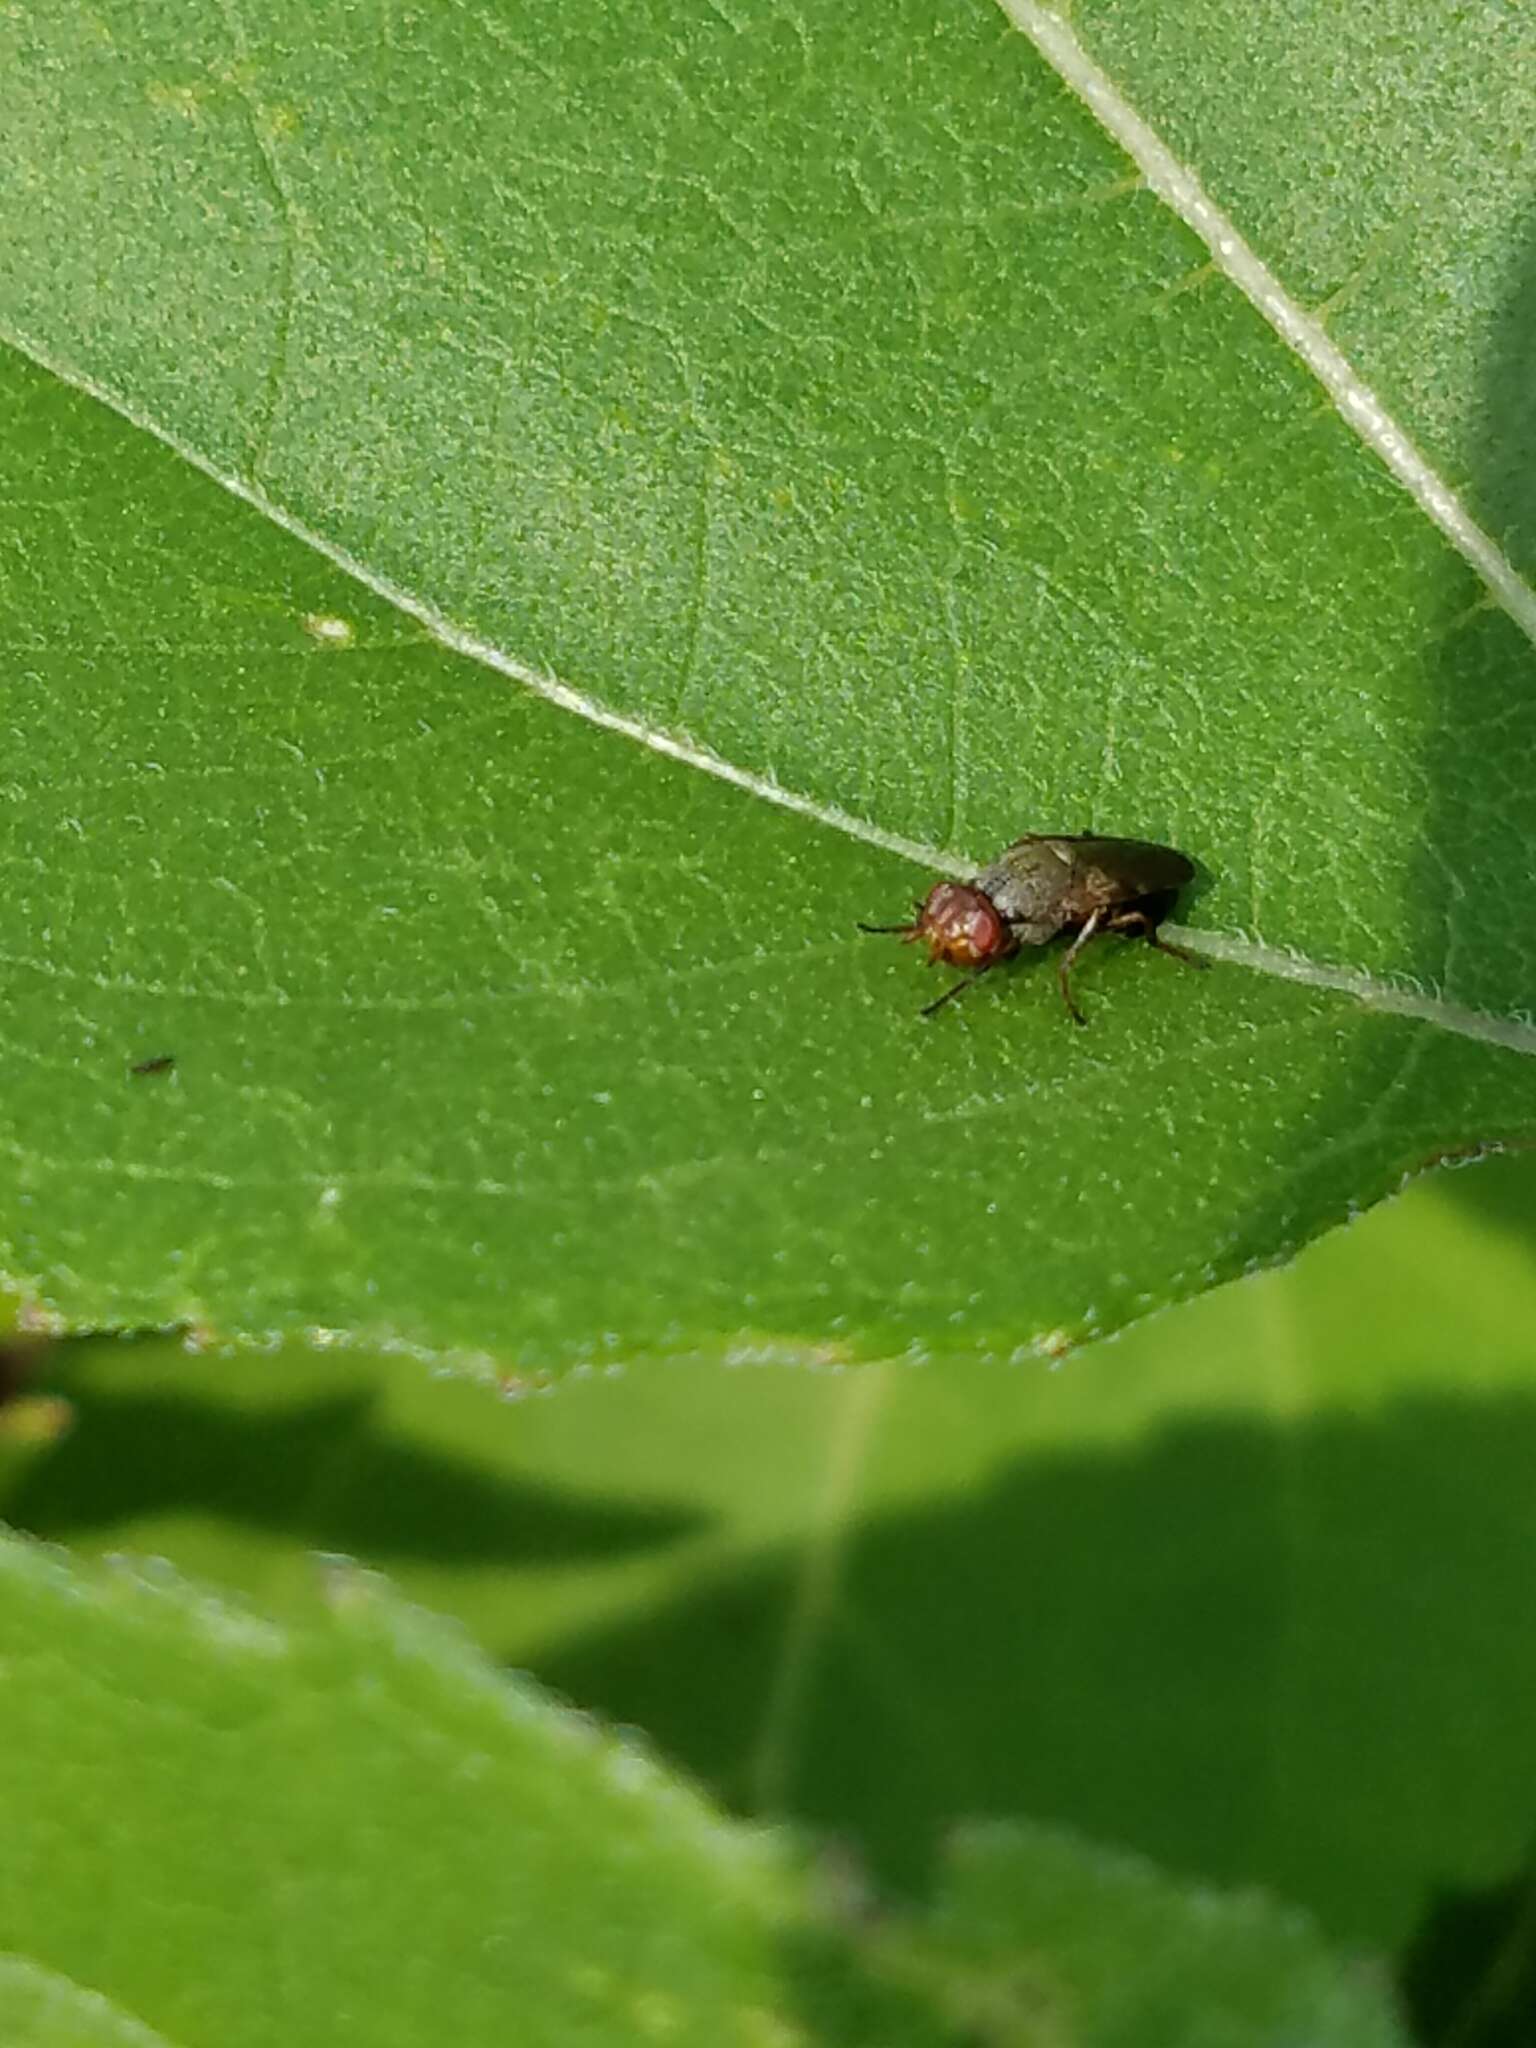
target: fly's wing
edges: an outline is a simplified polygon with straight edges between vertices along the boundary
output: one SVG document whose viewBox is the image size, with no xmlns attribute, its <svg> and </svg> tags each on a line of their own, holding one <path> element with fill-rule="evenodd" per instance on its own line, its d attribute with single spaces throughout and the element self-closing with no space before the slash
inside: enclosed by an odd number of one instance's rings
<svg viewBox="0 0 1536 2048">
<path fill-rule="evenodd" d="M 1094 835 L 1058 835 L 1045 842 L 1067 852 L 1078 872 L 1091 869 L 1120 883 L 1125 897 L 1176 892 L 1195 878 L 1194 864 L 1178 850 L 1156 843 Z"/>
<path fill-rule="evenodd" d="M 1193 863 L 1174 849 L 1154 843 L 1092 835 L 1051 834 L 1021 836 L 975 879 L 974 885 L 990 898 L 1020 944 L 1043 944 L 1061 930 L 1082 923 L 1092 911 L 1160 896 L 1169 898 L 1195 877 Z"/>
</svg>

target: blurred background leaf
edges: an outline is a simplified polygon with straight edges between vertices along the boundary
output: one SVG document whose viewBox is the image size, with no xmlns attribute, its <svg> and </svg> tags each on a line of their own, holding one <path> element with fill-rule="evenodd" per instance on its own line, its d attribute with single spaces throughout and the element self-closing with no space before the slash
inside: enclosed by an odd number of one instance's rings
<svg viewBox="0 0 1536 2048">
<path fill-rule="evenodd" d="M 395 1601 L 381 1583 L 339 1568 L 285 1627 L 188 1589 L 167 1571 L 81 1572 L 8 1535 L 0 1538 L 0 1640 L 8 1705 L 0 1774 L 7 1852 L 0 1864 L 0 2027 L 9 2048 L 141 2048 L 202 2037 L 245 2048 L 360 2038 L 390 2048 L 429 2041 L 624 2044 L 663 2040 L 688 2048 L 1005 2048 L 1198 2048 L 1215 2016 L 1232 2048 L 1261 2048 L 1300 2028 L 1320 2048 L 1385 2048 L 1397 2039 L 1382 1998 L 1330 1960 L 1310 1928 L 1263 1905 L 1186 1892 L 1075 1840 L 1014 1830 L 957 1865 L 958 1892 L 930 1931 L 911 1917 L 871 1932 L 788 1844 L 727 1822 L 628 1743 L 492 1672 L 452 1631 Z M 1030 1889 L 1051 1894 L 1049 1913 L 1018 1916 Z M 76 1829 L 60 1854 L 60 1815 L 74 1807 Z"/>
<path fill-rule="evenodd" d="M 818 1373 L 676 1367 L 570 1380 L 556 1393 L 498 1405 L 474 1385 L 428 1382 L 406 1361 L 188 1356 L 164 1343 L 70 1345 L 30 1391 L 73 1404 L 73 1432 L 0 1450 L 0 1517 L 88 1552 L 148 1551 L 287 1614 L 308 1602 L 313 1548 L 350 1551 L 388 1568 L 414 1597 L 462 1616 L 489 1652 L 608 1719 L 637 1726 L 742 1815 L 791 1816 L 830 1836 L 884 1897 L 931 1895 L 946 1840 L 967 1820 L 1010 1813 L 1063 1824 L 1207 1885 L 1263 1887 L 1310 1910 L 1336 1943 L 1417 1954 L 1413 1995 L 1423 2013 L 1465 2012 L 1511 1974 L 1503 1938 L 1447 1938 L 1448 1900 L 1519 1885 L 1536 1823 L 1536 1489 L 1536 1161 L 1503 1159 L 1425 1184 L 1277 1272 L 1207 1296 L 1058 1371 L 963 1364 Z"/>
<path fill-rule="evenodd" d="M 1143 1861 L 1108 1854 L 1050 1830 L 1011 1828 L 970 1833 L 946 1858 L 944 1892 L 931 1927 L 920 1927 L 905 1957 L 909 1980 L 942 1986 L 953 2009 L 969 2018 L 978 2041 L 1040 2045 L 1080 2040 L 1111 2048 L 1148 2044 L 1347 2041 L 1384 2047 L 1403 2041 L 1377 1985 L 1364 1970 L 1345 1971 L 1319 1951 L 1307 1922 L 1254 1896 L 1225 1897 L 1171 1884 Z"/>
</svg>

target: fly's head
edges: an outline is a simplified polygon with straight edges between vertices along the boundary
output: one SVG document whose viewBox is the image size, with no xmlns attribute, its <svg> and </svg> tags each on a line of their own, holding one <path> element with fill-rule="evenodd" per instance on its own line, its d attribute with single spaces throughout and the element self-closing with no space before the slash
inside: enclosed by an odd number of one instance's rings
<svg viewBox="0 0 1536 2048">
<path fill-rule="evenodd" d="M 988 895 L 972 885 L 953 882 L 936 883 L 922 903 L 915 924 L 909 928 L 905 936 L 927 943 L 930 962 L 943 961 L 964 969 L 985 969 L 1015 950 L 1015 938 Z"/>
</svg>

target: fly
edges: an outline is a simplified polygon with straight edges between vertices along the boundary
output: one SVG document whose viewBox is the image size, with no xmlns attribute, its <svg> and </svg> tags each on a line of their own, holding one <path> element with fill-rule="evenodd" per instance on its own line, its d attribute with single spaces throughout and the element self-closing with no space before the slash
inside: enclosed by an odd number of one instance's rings
<svg viewBox="0 0 1536 2048">
<path fill-rule="evenodd" d="M 1073 936 L 1058 964 L 1058 982 L 1068 1013 L 1079 1026 L 1087 1021 L 1071 994 L 1070 975 L 1074 962 L 1091 939 L 1104 932 L 1144 938 L 1157 949 L 1200 967 L 1209 963 L 1160 937 L 1158 927 L 1174 907 L 1179 891 L 1195 877 L 1194 864 L 1179 851 L 1156 843 L 1088 835 L 1024 835 L 968 883 L 939 882 L 928 892 L 913 923 L 891 926 L 859 925 L 861 931 L 892 934 L 928 945 L 930 962 L 941 960 L 972 971 L 923 1008 L 928 1017 L 1024 946 L 1041 946 L 1064 932 Z"/>
</svg>

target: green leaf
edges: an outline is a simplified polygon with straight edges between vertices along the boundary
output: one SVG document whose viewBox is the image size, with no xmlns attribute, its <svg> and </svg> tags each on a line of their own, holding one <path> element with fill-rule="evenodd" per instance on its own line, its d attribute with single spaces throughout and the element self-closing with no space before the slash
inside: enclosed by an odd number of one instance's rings
<svg viewBox="0 0 1536 2048">
<path fill-rule="evenodd" d="M 951 1854 L 947 1889 L 930 1934 L 902 1959 L 918 1983 L 936 1966 L 953 2010 L 965 2016 L 983 2042 L 1043 2048 L 1080 2042 L 1098 2048 L 1234 2048 L 1240 2043 L 1348 2042 L 1382 2048 L 1406 2042 L 1380 1993 L 1363 1975 L 1353 1978 L 1322 1951 L 1310 1926 L 1255 1896 L 1227 1897 L 1172 1883 L 1148 1864 L 1103 1852 L 1054 1830 L 1007 1828 L 963 1837 Z"/>
<path fill-rule="evenodd" d="M 0 1628 L 7 1670 L 7 1739 L 0 1762 L 7 1826 L 0 1913 L 16 1959 L 103 1998 L 169 2038 L 245 2045 L 335 2041 L 339 2027 L 384 2048 L 433 2040 L 625 2043 L 648 2040 L 770 2048 L 832 2038 L 811 2011 L 800 2026 L 780 1945 L 814 1940 L 791 1861 L 760 1833 L 729 1828 L 631 1748 L 497 1676 L 455 1639 L 349 1572 L 334 1579 L 331 1609 L 287 1630 L 189 1593 L 165 1574 L 84 1577 L 9 1538 L 0 1547 Z M 903 2040 L 937 2042 L 916 2005 Z"/>
<path fill-rule="evenodd" d="M 427 2042 L 740 2044 L 740 2048 L 959 2048 L 975 2041 L 976 1957 L 947 1955 L 958 1930 L 983 1945 L 988 1973 L 1023 1967 L 1064 1988 L 1090 1982 L 1107 1915 L 1181 1937 L 1187 1968 L 1171 2033 L 1106 2034 L 1089 2004 L 1067 2030 L 990 2032 L 984 2039 L 1061 2045 L 1137 2040 L 1156 2048 L 1198 2043 L 1206 2010 L 1222 2013 L 1230 2048 L 1273 2041 L 1277 2010 L 1326 2048 L 1390 2040 L 1383 2012 L 1363 1990 L 1351 1991 L 1312 1936 L 1268 1910 L 1189 1899 L 1087 1859 L 1074 1912 L 1060 1882 L 1084 1857 L 1046 1838 L 1018 1843 L 1008 1885 L 1028 1879 L 1063 1893 L 1051 1922 L 998 1934 L 998 1892 L 969 1878 L 940 1921 L 934 1956 L 918 1959 L 915 1926 L 894 1942 L 841 1926 L 798 1860 L 760 1830 L 730 1826 L 626 1744 L 495 1674 L 453 1636 L 350 1570 L 333 1574 L 329 1609 L 285 1628 L 188 1592 L 165 1572 L 85 1576 L 31 1546 L 0 1539 L 0 1652 L 4 1659 L 7 1739 L 0 1752 L 7 1853 L 0 1861 L 0 2023 L 22 2048 L 150 2048 L 153 2041 L 217 2040 L 228 2048 L 335 2041 L 340 2031 L 386 2048 Z M 1159 1966 L 1130 1954 L 1118 1966 L 1155 1985 Z"/>
<path fill-rule="evenodd" d="M 0 22 L 13 143 L 0 170 L 0 396 L 10 468 L 0 552 L 11 631 L 6 796 L 10 1209 L 3 1260 L 35 1312 L 70 1327 L 176 1320 L 249 1341 L 295 1331 L 535 1374 L 584 1361 L 695 1351 L 825 1357 L 1063 1349 L 1293 1247 L 1444 1153 L 1533 1131 L 1532 942 L 1510 894 L 1536 856 L 1524 763 L 1536 755 L 1532 649 L 1416 497 L 1391 479 L 1302 366 L 1025 37 L 996 10 L 682 5 L 610 16 L 353 10 L 344 37 L 298 5 L 241 16 L 110 3 Z M 898 917 L 929 875 L 895 848 L 962 870 L 1017 834 L 1086 826 L 1184 846 L 1204 869 L 1190 912 L 1217 972 L 1107 946 L 1081 976 L 1091 1030 L 1067 1027 L 1046 961 L 1021 964 L 927 1024 L 916 960 L 851 928 Z M 1428 115 L 1497 155 L 1509 139 L 1442 97 Z M 1414 232 L 1446 247 L 1461 225 L 1448 198 Z M 1514 224 L 1487 201 L 1483 242 L 1513 247 Z"/>
<path fill-rule="evenodd" d="M 1530 458 L 1536 411 L 1531 359 L 1533 272 L 1528 77 L 1535 52 L 1528 18 L 1514 8 L 1376 3 L 1321 15 L 1304 26 L 1286 9 L 1229 10 L 1217 0 L 1197 0 L 1152 14 L 1132 0 L 1074 0 L 1073 25 L 1134 105 L 1236 218 L 1295 294 L 1318 312 L 1333 339 L 1527 573 L 1536 561 L 1536 478 Z"/>
<path fill-rule="evenodd" d="M 19 1956 L 0 1955 L 0 2017 L 5 2023 L 8 2048 L 171 2048 L 163 2036 L 151 2032 L 89 1987 L 72 1982 Z"/>
</svg>

